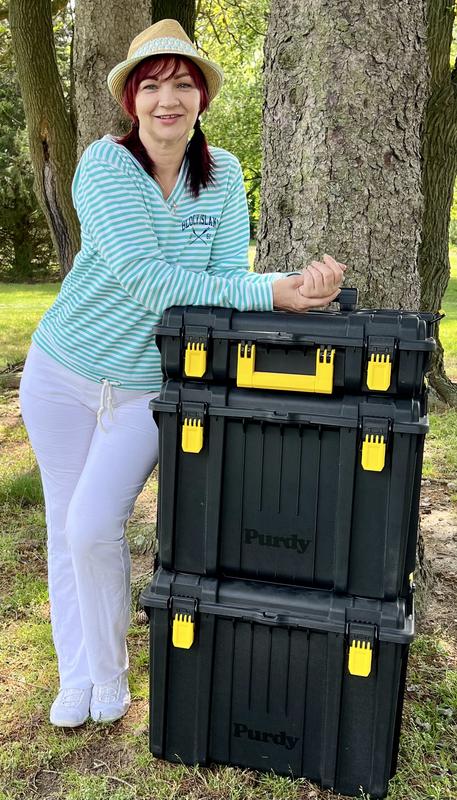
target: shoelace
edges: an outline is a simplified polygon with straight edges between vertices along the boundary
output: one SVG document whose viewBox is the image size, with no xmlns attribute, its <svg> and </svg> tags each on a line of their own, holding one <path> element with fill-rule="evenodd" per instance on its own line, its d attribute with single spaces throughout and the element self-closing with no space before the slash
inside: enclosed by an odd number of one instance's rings
<svg viewBox="0 0 457 800">
<path fill-rule="evenodd" d="M 102 388 L 100 398 L 100 406 L 97 412 L 96 419 L 97 417 L 97 423 L 100 427 L 102 431 L 106 433 L 106 429 L 103 425 L 102 420 L 103 413 L 107 410 L 112 421 L 113 419 L 113 414 L 112 387 L 114 383 L 105 378 L 101 380 Z"/>
<path fill-rule="evenodd" d="M 61 705 L 68 707 L 77 707 L 80 703 L 82 699 L 84 694 L 84 690 L 75 688 L 67 688 L 61 690 L 60 695 L 59 701 Z"/>
</svg>

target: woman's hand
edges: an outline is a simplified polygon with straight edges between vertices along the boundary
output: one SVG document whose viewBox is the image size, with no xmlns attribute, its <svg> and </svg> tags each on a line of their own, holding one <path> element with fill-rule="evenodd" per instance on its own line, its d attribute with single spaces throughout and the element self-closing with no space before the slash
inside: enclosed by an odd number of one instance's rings
<svg viewBox="0 0 457 800">
<path fill-rule="evenodd" d="M 273 282 L 273 303 L 275 309 L 299 312 L 303 312 L 309 309 L 325 306 L 334 300 L 338 295 L 343 282 L 346 265 L 338 263 L 333 257 L 325 254 L 322 262 L 314 261 L 302 271 L 301 275 L 293 275 Z"/>
</svg>

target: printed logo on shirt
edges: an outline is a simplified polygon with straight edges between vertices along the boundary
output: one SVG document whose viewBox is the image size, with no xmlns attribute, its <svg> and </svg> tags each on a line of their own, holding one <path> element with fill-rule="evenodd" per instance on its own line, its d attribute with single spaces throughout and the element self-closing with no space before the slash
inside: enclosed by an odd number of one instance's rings
<svg viewBox="0 0 457 800">
<path fill-rule="evenodd" d="M 214 216 L 202 214 L 195 214 L 182 221 L 182 231 L 189 230 L 189 244 L 196 242 L 202 242 L 206 245 L 210 242 L 219 221 L 219 218 Z"/>
</svg>

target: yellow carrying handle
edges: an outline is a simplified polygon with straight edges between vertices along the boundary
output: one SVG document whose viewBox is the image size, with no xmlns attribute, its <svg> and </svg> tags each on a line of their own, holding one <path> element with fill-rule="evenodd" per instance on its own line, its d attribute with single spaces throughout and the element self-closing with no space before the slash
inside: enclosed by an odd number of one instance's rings
<svg viewBox="0 0 457 800">
<path fill-rule="evenodd" d="M 249 346 L 238 344 L 237 387 L 254 388 L 331 394 L 333 387 L 334 364 L 335 350 L 322 349 L 318 348 L 316 352 L 316 373 L 312 375 L 300 375 L 294 374 L 261 372 L 255 370 L 255 361 L 256 347 L 255 343 Z"/>
</svg>

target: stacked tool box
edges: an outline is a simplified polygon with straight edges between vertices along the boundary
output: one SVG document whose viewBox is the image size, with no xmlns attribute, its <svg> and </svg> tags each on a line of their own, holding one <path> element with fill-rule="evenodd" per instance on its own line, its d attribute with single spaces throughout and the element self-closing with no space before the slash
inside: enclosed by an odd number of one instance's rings
<svg viewBox="0 0 457 800">
<path fill-rule="evenodd" d="M 156 333 L 165 381 L 159 398 L 151 403 L 159 429 L 159 569 L 141 599 L 150 616 L 150 747 L 157 756 L 190 764 L 215 761 L 308 778 L 344 794 L 358 795 L 360 786 L 373 797 L 383 797 L 396 763 L 408 650 L 415 629 L 410 577 L 414 568 L 423 446 L 428 426 L 424 377 L 434 345 L 433 314 L 356 309 L 356 291 L 342 290 L 339 310 L 304 314 L 239 312 L 220 308 L 175 307 L 167 311 Z"/>
</svg>

